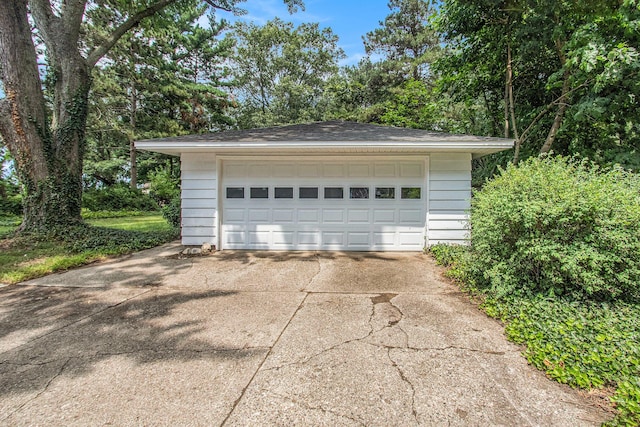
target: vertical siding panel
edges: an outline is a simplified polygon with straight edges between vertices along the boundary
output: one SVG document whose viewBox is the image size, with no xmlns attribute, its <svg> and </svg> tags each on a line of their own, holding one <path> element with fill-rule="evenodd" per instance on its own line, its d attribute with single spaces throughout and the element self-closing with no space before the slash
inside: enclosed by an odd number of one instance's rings
<svg viewBox="0 0 640 427">
<path fill-rule="evenodd" d="M 439 243 L 449 243 L 468 244 L 469 230 L 467 229 L 468 211 L 470 207 L 471 181 L 471 153 L 444 153 L 430 155 L 429 180 L 430 184 L 429 197 L 429 218 L 427 244 L 431 245 Z"/>
<path fill-rule="evenodd" d="M 216 159 L 215 155 L 200 153 L 182 153 L 181 158 L 181 190 L 182 212 L 181 236 L 183 245 L 200 245 L 204 243 L 215 245 L 217 237 L 217 182 Z"/>
</svg>

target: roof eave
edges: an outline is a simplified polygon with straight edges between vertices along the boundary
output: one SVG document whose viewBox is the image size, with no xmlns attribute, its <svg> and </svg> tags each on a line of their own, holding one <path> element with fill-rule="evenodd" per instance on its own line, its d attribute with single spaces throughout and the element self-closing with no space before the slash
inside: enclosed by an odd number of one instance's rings
<svg viewBox="0 0 640 427">
<path fill-rule="evenodd" d="M 473 142 L 390 142 L 386 141 L 361 143 L 339 142 L 334 141 L 320 142 L 190 142 L 164 141 L 139 141 L 135 143 L 136 148 L 140 150 L 159 152 L 164 154 L 177 155 L 184 153 L 248 154 L 302 154 L 357 153 L 371 152 L 404 154 L 427 153 L 471 153 L 475 158 L 513 148 L 513 140 L 497 140 Z"/>
</svg>

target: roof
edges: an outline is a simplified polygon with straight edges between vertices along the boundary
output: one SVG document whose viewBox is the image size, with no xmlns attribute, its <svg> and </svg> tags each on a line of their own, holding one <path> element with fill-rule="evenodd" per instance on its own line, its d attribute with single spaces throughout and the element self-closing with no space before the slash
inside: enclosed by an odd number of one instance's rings
<svg viewBox="0 0 640 427">
<path fill-rule="evenodd" d="M 309 154 L 346 153 L 395 153 L 470 152 L 476 157 L 512 148 L 514 141 L 510 139 L 453 134 L 343 121 L 327 121 L 311 123 L 245 130 L 226 131 L 214 133 L 180 136 L 137 141 L 136 148 L 170 154 L 209 152 L 224 154 L 301 153 Z"/>
</svg>

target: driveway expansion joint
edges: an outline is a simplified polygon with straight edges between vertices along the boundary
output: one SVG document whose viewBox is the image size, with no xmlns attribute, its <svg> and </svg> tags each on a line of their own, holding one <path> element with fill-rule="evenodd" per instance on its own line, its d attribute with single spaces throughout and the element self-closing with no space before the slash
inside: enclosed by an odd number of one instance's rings
<svg viewBox="0 0 640 427">
<path fill-rule="evenodd" d="M 318 268 L 316 272 L 309 280 L 304 289 L 306 289 L 310 288 L 314 280 L 318 277 L 322 270 L 322 264 L 320 255 L 316 252 L 314 255 L 315 260 L 316 259 Z"/>
<path fill-rule="evenodd" d="M 5 417 L 1 421 L 5 421 L 10 418 L 17 413 L 28 404 L 38 399 L 41 395 L 45 393 L 54 380 L 61 376 L 66 367 L 73 358 L 74 357 L 67 358 L 58 371 L 48 380 L 43 389 L 39 391 L 36 395 L 28 399 L 21 404 L 12 411 Z"/>
<path fill-rule="evenodd" d="M 304 296 L 273 343 L 255 371 L 245 386 L 242 390 L 238 398 L 234 402 L 230 411 L 223 420 L 220 425 L 221 427 L 225 425 L 228 421 L 240 402 L 244 396 L 246 392 L 249 387 L 253 382 L 258 373 L 262 370 L 262 367 L 281 338 L 284 333 L 288 328 L 292 321 L 295 317 L 303 305 L 307 298 L 309 294 L 306 292 Z"/>
</svg>

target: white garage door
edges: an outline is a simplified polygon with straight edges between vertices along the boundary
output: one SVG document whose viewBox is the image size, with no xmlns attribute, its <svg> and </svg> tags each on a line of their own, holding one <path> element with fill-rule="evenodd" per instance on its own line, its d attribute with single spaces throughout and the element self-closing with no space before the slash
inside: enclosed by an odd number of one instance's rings
<svg viewBox="0 0 640 427">
<path fill-rule="evenodd" d="M 317 250 L 357 250 L 361 251 L 392 250 L 422 250 L 424 243 L 426 215 L 426 158 L 418 160 L 407 159 L 358 161 L 330 160 L 307 161 L 223 160 L 222 165 L 221 201 L 222 205 L 221 238 L 222 249 Z"/>
</svg>

